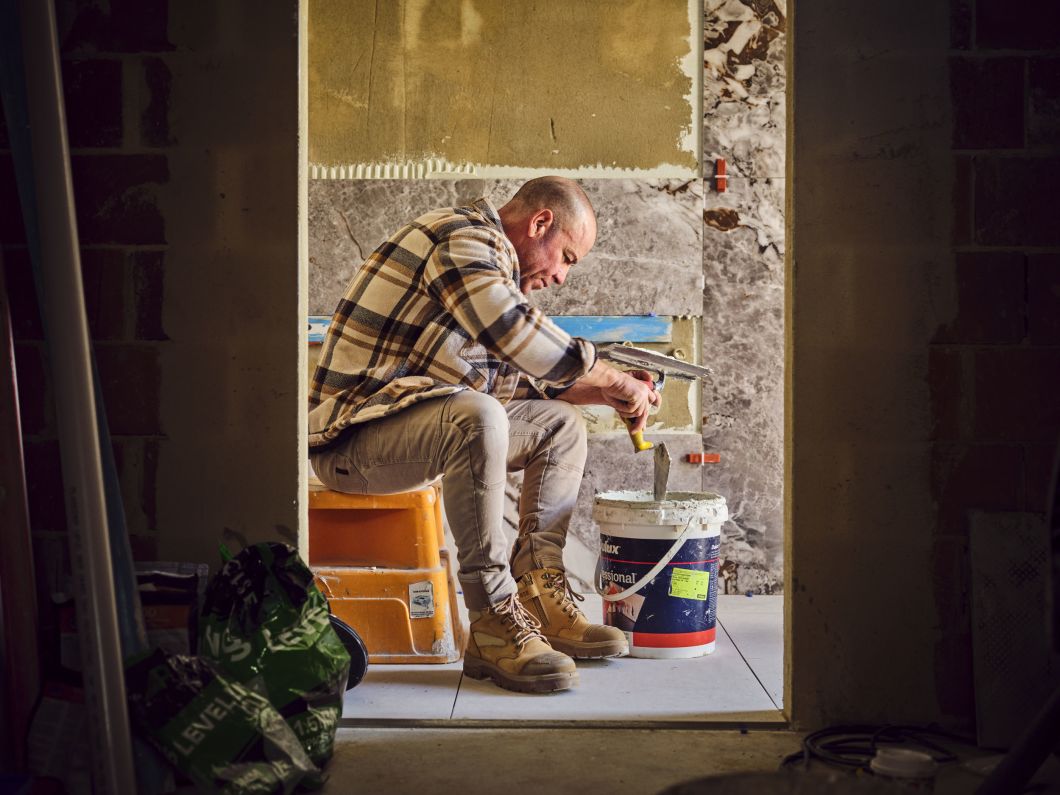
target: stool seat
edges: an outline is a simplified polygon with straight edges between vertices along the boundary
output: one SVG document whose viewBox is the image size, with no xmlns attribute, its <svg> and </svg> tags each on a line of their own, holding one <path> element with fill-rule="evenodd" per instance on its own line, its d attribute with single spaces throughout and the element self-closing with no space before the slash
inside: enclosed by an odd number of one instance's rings
<svg viewBox="0 0 1060 795">
<path fill-rule="evenodd" d="M 309 495 L 309 565 L 334 614 L 353 627 L 364 640 L 371 663 L 444 663 L 459 660 L 464 652 L 463 633 L 456 602 L 457 588 L 449 566 L 449 552 L 445 545 L 439 486 L 389 495 L 357 495 L 333 491 L 311 477 Z"/>
</svg>

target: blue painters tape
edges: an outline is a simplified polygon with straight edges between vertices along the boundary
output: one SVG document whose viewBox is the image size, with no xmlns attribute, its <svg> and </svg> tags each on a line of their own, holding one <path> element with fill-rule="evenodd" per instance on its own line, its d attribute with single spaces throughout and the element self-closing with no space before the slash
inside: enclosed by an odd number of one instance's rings
<svg viewBox="0 0 1060 795">
<path fill-rule="evenodd" d="M 549 318 L 569 334 L 595 342 L 622 342 L 627 341 L 636 343 L 671 342 L 673 322 L 670 317 L 648 316 L 569 316 L 553 316 Z"/>
<path fill-rule="evenodd" d="M 579 337 L 598 343 L 620 342 L 649 343 L 663 343 L 672 341 L 673 320 L 669 317 L 652 315 L 638 316 L 569 316 L 553 316 L 549 318 L 570 335 Z M 331 320 L 330 316 L 314 316 L 309 317 L 309 343 L 322 343 Z"/>
</svg>

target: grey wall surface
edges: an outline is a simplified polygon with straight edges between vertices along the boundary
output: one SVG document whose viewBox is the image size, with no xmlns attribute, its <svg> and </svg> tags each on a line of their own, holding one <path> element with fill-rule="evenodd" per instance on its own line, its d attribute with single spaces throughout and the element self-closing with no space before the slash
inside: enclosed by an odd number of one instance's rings
<svg viewBox="0 0 1060 795">
<path fill-rule="evenodd" d="M 939 688 L 955 672 L 938 664 L 942 638 L 933 582 L 937 579 L 956 604 L 961 598 L 953 571 L 931 567 L 936 511 L 930 488 L 932 412 L 928 381 L 930 339 L 950 311 L 936 287 L 953 276 L 950 240 L 952 170 L 947 65 L 950 14 L 947 5 L 904 0 L 883 4 L 859 4 L 856 15 L 843 0 L 799 4 L 794 17 L 793 144 L 794 170 L 791 267 L 792 316 L 790 511 L 790 706 L 804 727 L 855 720 L 874 722 L 922 721 L 940 717 Z"/>
<path fill-rule="evenodd" d="M 169 153 L 170 183 L 160 192 L 168 243 L 164 324 L 170 340 L 161 358 L 162 387 L 161 414 L 169 442 L 158 463 L 159 554 L 164 558 L 217 562 L 217 542 L 227 531 L 246 541 L 281 540 L 296 545 L 300 505 L 298 419 L 305 392 L 297 367 L 299 310 L 298 263 L 298 34 L 296 4 L 234 3 L 204 6 L 177 3 L 171 8 L 170 31 L 175 50 L 166 57 L 172 76 L 172 134 L 176 143 Z"/>
<path fill-rule="evenodd" d="M 575 266 L 563 288 L 535 292 L 531 300 L 547 314 L 624 314 L 699 315 L 702 310 L 700 295 L 702 291 L 700 217 L 702 196 L 696 183 L 664 180 L 593 179 L 580 181 L 597 211 L 599 231 L 592 253 Z M 310 259 L 309 314 L 330 315 L 364 258 L 403 224 L 430 209 L 466 204 L 483 195 L 500 208 L 525 180 L 312 180 L 309 187 Z"/>
<path fill-rule="evenodd" d="M 786 27 L 785 3 L 772 0 L 708 0 L 705 10 L 703 132 L 705 172 L 713 177 L 717 158 L 726 159 L 727 191 L 718 193 L 716 180 L 705 180 L 703 223 L 703 265 L 704 281 L 703 359 L 717 374 L 705 391 L 703 437 L 705 451 L 721 454 L 719 462 L 704 467 L 704 488 L 727 496 L 731 518 L 723 528 L 723 557 L 738 565 L 734 584 L 739 591 L 778 593 L 783 588 L 784 326 Z"/>
</svg>

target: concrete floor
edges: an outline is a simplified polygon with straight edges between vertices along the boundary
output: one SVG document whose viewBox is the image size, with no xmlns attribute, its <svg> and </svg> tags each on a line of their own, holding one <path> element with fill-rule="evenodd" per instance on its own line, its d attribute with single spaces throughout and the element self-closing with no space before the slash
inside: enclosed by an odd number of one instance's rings
<svg viewBox="0 0 1060 795">
<path fill-rule="evenodd" d="M 335 756 L 327 770 L 330 779 L 322 792 L 331 795 L 350 792 L 420 795 L 451 793 L 463 795 L 492 795 L 503 792 L 585 795 L 604 791 L 610 795 L 645 795 L 686 780 L 714 773 L 775 770 L 782 758 L 800 747 L 799 734 L 773 731 L 743 733 L 733 731 L 597 729 L 364 729 L 340 729 Z"/>
<path fill-rule="evenodd" d="M 666 723 L 763 724 L 776 728 L 786 723 L 781 713 L 783 682 L 783 596 L 718 596 L 718 635 L 716 652 L 703 657 L 681 660 L 654 660 L 631 658 L 579 662 L 580 683 L 571 691 L 542 697 L 503 691 L 489 681 L 481 682 L 462 677 L 462 661 L 445 665 L 371 665 L 364 681 L 346 694 L 341 726 L 351 728 L 363 725 L 382 726 L 395 722 L 480 721 L 519 721 L 523 727 L 529 721 L 554 725 L 559 721 L 615 722 L 619 724 Z M 601 598 L 588 594 L 582 606 L 587 616 L 603 616 Z"/>
<path fill-rule="evenodd" d="M 783 757 L 800 749 L 802 734 L 789 731 L 756 731 L 595 728 L 525 729 L 506 727 L 469 729 L 427 728 L 378 728 L 340 729 L 336 739 L 336 754 L 326 770 L 329 778 L 321 792 L 325 795 L 352 793 L 398 795 L 493 795 L 501 793 L 564 795 L 652 795 L 679 783 L 706 777 L 746 773 L 775 774 Z M 815 763 L 807 773 L 789 769 L 791 776 L 815 776 L 797 789 L 773 779 L 744 783 L 742 788 L 717 782 L 692 789 L 686 795 L 770 795 L 775 792 L 805 795 L 910 793 L 910 788 L 887 786 L 865 774 L 849 774 Z M 957 749 L 962 760 L 940 768 L 933 795 L 973 795 L 996 756 L 973 749 Z M 1060 765 L 1054 756 L 1046 762 L 1028 793 L 1060 793 Z"/>
</svg>

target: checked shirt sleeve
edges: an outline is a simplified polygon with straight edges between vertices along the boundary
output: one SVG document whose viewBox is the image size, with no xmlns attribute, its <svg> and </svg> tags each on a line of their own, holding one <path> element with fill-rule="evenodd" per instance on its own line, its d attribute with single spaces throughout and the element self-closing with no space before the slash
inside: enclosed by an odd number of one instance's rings
<svg viewBox="0 0 1060 795">
<path fill-rule="evenodd" d="M 549 385 L 568 386 L 590 371 L 596 360 L 596 348 L 591 342 L 568 335 L 537 309 L 530 306 L 515 286 L 511 261 L 498 234 L 481 226 L 458 230 L 436 246 L 425 267 L 428 288 L 467 333 L 493 355 L 530 377 Z"/>
</svg>

